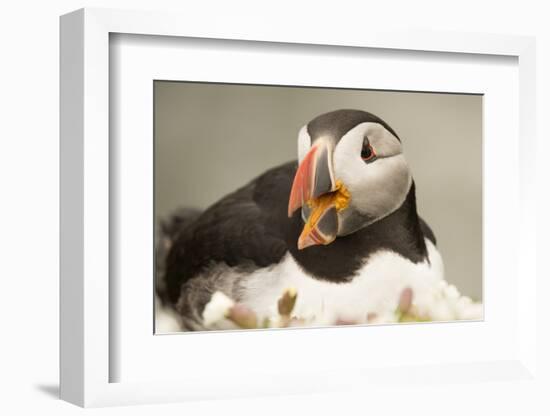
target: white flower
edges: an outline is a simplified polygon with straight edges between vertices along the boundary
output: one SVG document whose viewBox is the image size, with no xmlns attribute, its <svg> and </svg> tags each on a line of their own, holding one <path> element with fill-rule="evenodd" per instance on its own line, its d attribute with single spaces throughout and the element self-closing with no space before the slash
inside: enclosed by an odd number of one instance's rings
<svg viewBox="0 0 550 416">
<path fill-rule="evenodd" d="M 460 294 L 457 289 L 454 285 L 449 284 L 445 287 L 443 292 L 446 297 L 450 299 L 458 299 L 460 296 Z"/>
<path fill-rule="evenodd" d="M 469 298 L 465 296 L 462 296 L 455 305 L 456 309 L 457 319 L 466 320 L 478 320 L 483 318 L 483 304 L 474 302 Z"/>
<path fill-rule="evenodd" d="M 215 324 L 224 319 L 228 310 L 234 306 L 235 302 L 230 298 L 223 293 L 217 290 L 212 296 L 209 302 L 207 303 L 203 312 L 203 321 L 205 326 L 210 326 Z"/>
</svg>

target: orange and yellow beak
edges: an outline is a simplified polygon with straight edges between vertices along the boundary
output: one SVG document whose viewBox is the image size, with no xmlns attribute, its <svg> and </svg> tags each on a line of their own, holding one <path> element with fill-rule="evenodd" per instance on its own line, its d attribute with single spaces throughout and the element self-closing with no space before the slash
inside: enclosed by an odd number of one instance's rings
<svg viewBox="0 0 550 416">
<path fill-rule="evenodd" d="M 334 241 L 337 236 L 339 224 L 338 212 L 347 207 L 350 199 L 350 194 L 341 181 L 335 181 L 332 163 L 332 151 L 327 143 L 317 143 L 310 150 L 303 159 L 298 168 L 294 179 L 290 195 L 288 209 L 288 214 L 290 218 L 297 209 L 302 208 L 302 213 L 305 223 L 304 227 L 298 241 L 298 250 L 315 245 L 327 245 Z"/>
</svg>

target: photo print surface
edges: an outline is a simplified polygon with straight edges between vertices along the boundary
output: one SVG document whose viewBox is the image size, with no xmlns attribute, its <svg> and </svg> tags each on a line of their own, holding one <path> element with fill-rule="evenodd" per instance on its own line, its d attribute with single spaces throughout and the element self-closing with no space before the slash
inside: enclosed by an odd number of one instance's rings
<svg viewBox="0 0 550 416">
<path fill-rule="evenodd" d="M 482 96 L 469 94 L 383 91 L 162 81 L 154 81 L 155 290 L 155 334 L 189 331 L 233 330 L 483 320 L 482 261 Z"/>
</svg>

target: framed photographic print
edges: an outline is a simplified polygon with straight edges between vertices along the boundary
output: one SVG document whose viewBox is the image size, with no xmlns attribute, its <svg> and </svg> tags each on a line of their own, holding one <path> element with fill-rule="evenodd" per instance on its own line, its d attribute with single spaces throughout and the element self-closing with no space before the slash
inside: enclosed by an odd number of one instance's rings
<svg viewBox="0 0 550 416">
<path fill-rule="evenodd" d="M 158 300 L 155 332 L 224 329 L 245 329 L 482 319 L 482 94 L 374 91 L 350 89 L 184 82 L 156 80 L 154 84 L 154 185 L 157 246 L 156 281 Z M 423 213 L 435 230 L 419 215 Z M 453 157 L 466 151 L 467 157 Z"/>
<path fill-rule="evenodd" d="M 336 35 L 252 26 L 235 35 L 229 26 L 203 27 L 185 15 L 86 9 L 61 17 L 61 397 L 82 406 L 143 403 L 226 397 L 368 389 L 372 391 L 398 378 L 403 385 L 436 382 L 522 381 L 533 378 L 536 323 L 534 296 L 536 283 L 534 217 L 526 213 L 533 204 L 534 130 L 529 118 L 534 106 L 534 40 L 508 36 L 361 32 Z"/>
</svg>

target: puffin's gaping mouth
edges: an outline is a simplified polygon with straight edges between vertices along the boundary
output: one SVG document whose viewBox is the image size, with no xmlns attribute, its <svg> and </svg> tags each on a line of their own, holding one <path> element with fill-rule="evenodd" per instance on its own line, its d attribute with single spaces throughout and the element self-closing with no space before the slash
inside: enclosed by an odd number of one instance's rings
<svg viewBox="0 0 550 416">
<path fill-rule="evenodd" d="M 288 213 L 289 218 L 298 208 L 302 207 L 302 214 L 305 224 L 297 244 L 299 250 L 314 245 L 326 245 L 335 240 L 338 232 L 338 217 L 337 213 L 347 207 L 351 196 L 348 190 L 341 181 L 334 181 L 330 149 L 326 143 L 320 143 L 312 147 L 299 166 L 295 176 L 289 200 Z"/>
<path fill-rule="evenodd" d="M 302 211 L 309 215 L 304 215 L 306 223 L 298 240 L 298 249 L 302 249 L 314 245 L 326 245 L 331 243 L 336 238 L 338 230 L 338 218 L 337 213 L 348 206 L 350 198 L 350 193 L 341 181 L 337 181 L 336 185 L 337 191 L 326 193 L 317 198 L 306 201 L 307 208 Z"/>
</svg>

